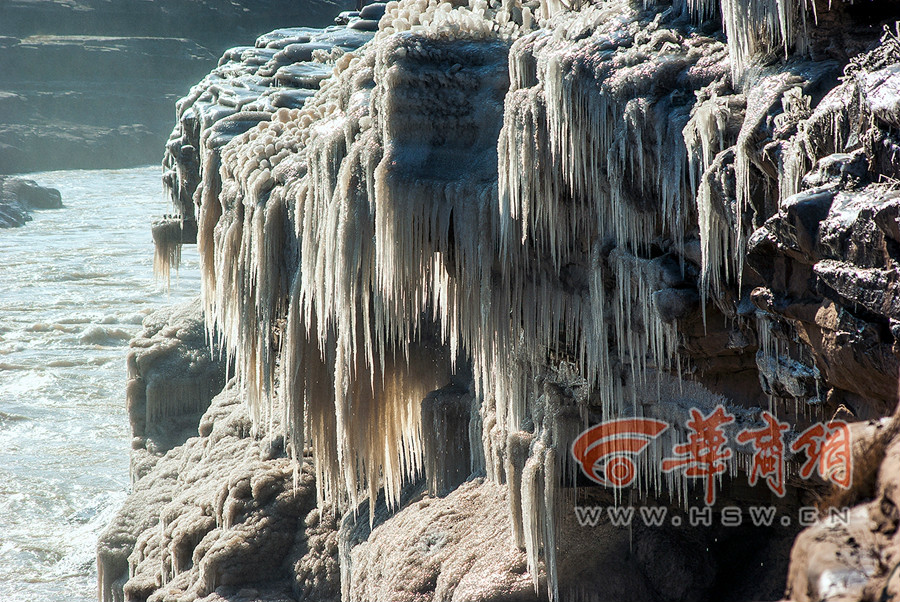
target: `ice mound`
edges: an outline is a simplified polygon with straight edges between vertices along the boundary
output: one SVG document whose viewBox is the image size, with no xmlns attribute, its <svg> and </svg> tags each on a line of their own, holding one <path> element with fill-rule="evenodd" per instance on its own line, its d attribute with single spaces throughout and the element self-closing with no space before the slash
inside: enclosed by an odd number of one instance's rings
<svg viewBox="0 0 900 602">
<path fill-rule="evenodd" d="M 97 325 L 93 325 L 83 330 L 79 336 L 79 341 L 86 344 L 101 345 L 120 345 L 122 341 L 131 339 L 132 334 L 122 329 Z"/>
</svg>

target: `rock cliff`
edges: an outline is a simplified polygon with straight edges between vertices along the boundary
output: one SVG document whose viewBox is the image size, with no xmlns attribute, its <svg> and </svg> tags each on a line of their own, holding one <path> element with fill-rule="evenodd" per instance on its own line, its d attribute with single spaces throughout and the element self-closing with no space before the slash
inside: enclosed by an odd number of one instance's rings
<svg viewBox="0 0 900 602">
<path fill-rule="evenodd" d="M 287 502 L 290 528 L 252 527 L 270 514 L 252 482 L 265 468 L 222 487 L 213 504 L 211 484 L 180 490 L 131 554 L 123 593 L 128 600 L 196 599 L 489 600 L 891 600 L 900 597 L 898 357 L 897 261 L 900 253 L 896 205 L 900 116 L 900 4 L 750 0 L 580 3 L 405 0 L 368 7 L 345 28 L 279 30 L 233 52 L 178 105 L 178 123 L 167 147 L 165 181 L 180 214 L 197 219 L 205 324 L 235 364 L 230 394 L 246 399 L 248 446 L 295 471 L 293 489 L 283 471 L 275 496 L 310 496 Z M 217 418 L 207 413 L 199 440 L 169 454 L 205 450 L 165 478 L 189 480 L 212 453 Z M 210 570 L 218 546 L 271 563 L 250 577 L 241 568 Z M 596 442 L 639 426 L 657 428 L 616 454 Z M 681 454 L 719 454 L 702 469 L 678 470 Z M 623 528 L 615 509 L 665 513 Z M 778 517 L 766 523 L 732 520 L 753 508 Z M 766 438 L 785 444 L 769 465 L 759 451 Z M 310 566 L 291 542 L 306 538 L 317 555 Z M 305 528 L 296 521 L 313 501 L 319 511 Z"/>
<path fill-rule="evenodd" d="M 10 0 L 0 3 L 0 173 L 16 173 L 52 169 L 121 167 L 156 163 L 171 124 L 171 107 L 175 100 L 215 65 L 215 60 L 225 48 L 278 26 L 285 21 L 324 25 L 345 5 L 327 0 L 294 1 L 284 0 L 249 0 L 240 2 L 179 0 L 146 1 L 142 0 L 77 0 Z"/>
</svg>

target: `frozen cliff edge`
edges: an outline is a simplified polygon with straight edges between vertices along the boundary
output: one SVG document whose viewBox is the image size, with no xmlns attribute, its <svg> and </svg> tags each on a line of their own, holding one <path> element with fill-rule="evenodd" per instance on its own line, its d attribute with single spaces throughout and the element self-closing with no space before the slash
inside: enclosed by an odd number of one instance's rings
<svg viewBox="0 0 900 602">
<path fill-rule="evenodd" d="M 129 576 L 128 561 L 141 534 L 159 523 L 161 510 L 174 496 L 171 480 L 174 476 L 166 471 L 168 453 L 175 448 L 174 456 L 183 453 L 182 446 L 195 434 L 214 397 L 224 389 L 227 368 L 207 338 L 199 300 L 158 310 L 144 319 L 142 333 L 131 341 L 127 357 L 126 399 L 132 434 L 131 467 L 132 491 L 124 506 L 101 536 L 98 545 L 98 592 L 102 599 L 122 599 L 122 589 Z"/>
<path fill-rule="evenodd" d="M 202 448 L 170 474 L 182 492 L 132 555 L 124 595 L 129 600 L 220 599 L 466 600 L 471 599 L 703 600 L 708 599 L 878 600 L 900 595 L 896 416 L 900 309 L 894 301 L 900 256 L 897 211 L 900 44 L 897 33 L 880 28 L 900 16 L 900 6 L 731 0 L 635 6 L 623 0 L 572 6 L 562 3 L 443 3 L 407 0 L 372 7 L 345 30 L 280 30 L 232 53 L 178 105 L 178 124 L 167 148 L 165 181 L 181 216 L 196 219 L 203 274 L 202 300 L 209 337 L 218 336 L 237 374 L 229 395 L 246 399 L 246 438 L 233 466 L 261 457 L 284 464 L 277 488 L 292 526 L 274 530 L 253 527 L 267 499 L 257 499 L 252 475 L 240 476 L 215 496 L 192 473 L 212 474 L 216 423 L 201 429 Z M 854 506 L 847 523 L 823 520 L 801 534 L 797 524 L 622 529 L 602 520 L 590 529 L 577 523 L 572 508 L 630 503 L 674 509 L 703 504 L 703 483 L 657 468 L 669 444 L 685 441 L 692 412 L 711 417 L 717 407 L 734 419 L 728 437 L 773 418 L 786 423 L 788 444 L 813 424 L 838 419 L 850 423 L 853 481 L 834 494 L 826 482 L 796 476 L 804 453 L 787 458 L 784 497 L 744 486 L 751 459 L 747 445 L 732 444 L 713 508 L 774 503 L 783 517 L 805 506 Z M 584 428 L 618 417 L 652 418 L 675 426 L 639 458 L 634 487 L 619 492 L 587 484 L 569 451 Z M 305 537 L 296 522 L 311 502 L 288 497 L 315 497 L 316 571 L 302 568 L 286 541 Z M 249 553 L 234 569 L 210 568 L 221 545 L 223 555 Z M 163 272 L 177 254 L 166 248 L 156 256 Z M 239 565 L 269 560 L 249 575 Z"/>
</svg>

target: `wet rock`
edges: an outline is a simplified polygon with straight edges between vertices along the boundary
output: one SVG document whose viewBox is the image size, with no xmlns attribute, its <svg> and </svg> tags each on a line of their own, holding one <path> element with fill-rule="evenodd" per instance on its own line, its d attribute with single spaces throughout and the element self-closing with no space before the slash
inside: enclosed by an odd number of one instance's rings
<svg viewBox="0 0 900 602">
<path fill-rule="evenodd" d="M 11 178 L 0 176 L 0 228 L 18 227 L 31 220 L 31 211 L 37 209 L 54 209 L 62 207 L 61 196 L 58 190 L 39 186 L 34 181 L 18 178 Z"/>
<path fill-rule="evenodd" d="M 768 355 L 761 352 L 757 356 L 757 366 L 759 371 L 760 383 L 765 394 L 783 398 L 794 399 L 811 406 L 821 405 L 824 401 L 821 397 L 823 381 L 817 368 L 803 363 L 780 354 Z"/>
<path fill-rule="evenodd" d="M 898 284 L 900 277 L 896 269 L 885 270 L 876 268 L 863 268 L 847 263 L 834 260 L 824 260 L 814 265 L 814 272 L 824 286 L 836 293 L 842 303 L 858 307 L 878 315 L 893 319 L 900 318 L 900 299 L 894 296 L 899 295 Z"/>
<path fill-rule="evenodd" d="M 377 21 L 383 17 L 385 13 L 385 3 L 377 2 L 364 6 L 359 12 L 359 17 L 364 20 Z"/>
<path fill-rule="evenodd" d="M 828 216 L 835 193 L 829 190 L 814 190 L 803 192 L 784 200 L 781 204 L 781 210 L 784 214 L 784 219 L 777 220 L 779 224 L 784 223 L 787 227 L 785 232 L 778 232 L 776 236 L 781 244 L 795 248 L 805 257 L 812 259 L 816 257 L 815 250 L 820 223 Z"/>
<path fill-rule="evenodd" d="M 878 91 L 892 89 L 895 72 L 888 66 L 900 56 L 900 47 L 889 37 L 879 47 L 855 59 L 847 68 L 847 75 L 797 122 L 795 134 L 782 144 L 785 169 L 780 175 L 782 192 L 793 178 L 802 190 L 781 200 L 777 209 L 748 239 L 747 263 L 765 283 L 753 297 L 760 309 L 780 319 L 784 332 L 775 334 L 783 356 L 774 364 L 764 359 L 759 368 L 772 367 L 760 374 L 765 388 L 785 392 L 796 388 L 777 374 L 786 375 L 785 367 L 797 362 L 821 375 L 819 400 L 826 399 L 826 413 L 838 410 L 834 404 L 846 402 L 858 418 L 878 416 L 890 411 L 896 402 L 898 364 L 896 339 L 891 326 L 897 321 L 900 302 L 896 302 L 898 263 L 900 258 L 897 191 L 884 180 L 893 178 L 896 162 L 889 147 L 880 142 L 890 137 L 892 104 Z M 802 381 L 805 377 L 799 367 L 795 375 Z"/>
<path fill-rule="evenodd" d="M 652 298 L 653 305 L 663 322 L 670 323 L 688 318 L 699 310 L 700 304 L 700 297 L 696 289 L 690 288 L 666 288 L 653 293 Z"/>
<path fill-rule="evenodd" d="M 0 228 L 6 228 L 22 226 L 31 218 L 22 206 L 17 203 L 9 202 L 0 202 Z"/>
<path fill-rule="evenodd" d="M 60 192 L 55 189 L 39 186 L 35 181 L 18 178 L 12 178 L 4 181 L 2 185 L 2 192 L 3 196 L 11 195 L 17 198 L 19 202 L 25 205 L 29 209 L 54 209 L 61 208 L 62 204 Z"/>
<path fill-rule="evenodd" d="M 818 161 L 814 170 L 804 176 L 803 181 L 804 185 L 811 187 L 823 186 L 829 183 L 833 183 L 845 187 L 853 187 L 865 184 L 868 173 L 868 158 L 864 151 L 858 150 L 852 153 L 836 153 L 823 158 Z"/>
</svg>

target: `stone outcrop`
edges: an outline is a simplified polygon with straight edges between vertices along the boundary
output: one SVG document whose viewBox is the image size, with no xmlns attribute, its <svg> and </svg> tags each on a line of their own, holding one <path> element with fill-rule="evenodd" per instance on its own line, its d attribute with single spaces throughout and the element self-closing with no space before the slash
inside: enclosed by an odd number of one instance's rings
<svg viewBox="0 0 900 602">
<path fill-rule="evenodd" d="M 849 491 L 834 496 L 823 504 L 830 509 L 826 518 L 802 532 L 795 542 L 792 550 L 786 597 L 797 602 L 824 600 L 861 600 L 876 602 L 895 600 L 900 593 L 898 574 L 900 563 L 900 515 L 898 493 L 900 486 L 900 421 L 896 415 L 893 420 L 885 419 L 860 425 L 855 442 L 854 467 L 858 472 L 854 485 Z"/>
<path fill-rule="evenodd" d="M 98 547 L 99 588 L 102 597 L 121 599 L 123 585 L 128 574 L 128 559 L 140 534 L 158 523 L 161 511 L 177 492 L 174 467 L 185 460 L 183 445 L 198 432 L 198 425 L 205 425 L 208 435 L 212 417 L 204 423 L 201 419 L 207 412 L 213 398 L 224 389 L 226 365 L 210 345 L 199 303 L 195 301 L 158 310 L 144 319 L 142 334 L 131 341 L 127 359 L 128 379 L 126 387 L 127 408 L 132 430 L 131 474 L 134 484 L 133 493 L 115 521 L 105 531 Z M 179 449 L 173 455 L 177 460 L 166 454 L 175 448 Z M 243 436 L 240 428 L 228 432 Z M 228 424 L 241 422 L 237 417 Z M 229 412 L 218 407 L 219 414 Z"/>
<path fill-rule="evenodd" d="M 233 52 L 178 105 L 178 123 L 167 147 L 165 184 L 180 215 L 196 219 L 206 322 L 235 361 L 236 390 L 245 394 L 258 445 L 282 438 L 284 453 L 311 476 L 299 491 L 315 490 L 317 507 L 341 516 L 340 525 L 307 527 L 339 551 L 317 559 L 328 575 L 339 565 L 342 600 L 760 600 L 891 600 L 898 592 L 898 418 L 897 213 L 900 34 L 880 26 L 900 16 L 896 2 L 875 2 L 876 11 L 845 3 L 732 0 L 687 3 L 431 2 L 409 0 L 369 8 L 338 31 L 279 30 Z M 650 419 L 667 427 L 608 465 L 577 443 L 587 428 L 614 419 Z M 163 581 L 194 596 L 215 596 L 201 568 L 207 547 L 198 544 L 189 563 L 141 582 L 159 562 L 135 557 L 134 600 L 165 596 Z M 663 470 L 664 460 L 715 415 L 723 419 L 721 472 Z M 738 435 L 774 424 L 785 445 L 782 490 L 755 481 L 754 448 Z M 853 460 L 840 471 L 800 472 L 817 457 L 808 428 L 839 429 L 816 444 Z M 336 581 L 295 566 L 294 596 L 336 595 Z M 661 524 L 617 527 L 606 509 L 632 507 L 666 512 Z M 725 525 L 732 510 L 765 507 L 776 513 L 770 524 Z M 799 522 L 802 510 L 825 513 L 822 520 Z M 209 495 L 201 484 L 180 506 Z M 688 520 L 700 508 L 711 523 Z M 574 509 L 601 509 L 592 518 Z"/>
<path fill-rule="evenodd" d="M 0 229 L 21 226 L 32 219 L 30 214 L 32 210 L 51 209 L 62 208 L 61 196 L 58 190 L 37 185 L 34 181 L 20 178 L 11 178 L 0 176 Z"/>
<path fill-rule="evenodd" d="M 279 441 L 256 439 L 247 410 L 233 385 L 216 397 L 199 422 L 199 433 L 155 460 L 152 470 L 145 466 L 122 510 L 101 537 L 97 550 L 101 599 L 172 601 L 190 599 L 247 601 L 296 599 L 294 593 L 306 586 L 309 600 L 335 600 L 339 588 L 337 558 L 337 529 L 333 515 L 316 508 L 315 482 L 308 464 L 300 469 L 286 456 Z"/>
</svg>

